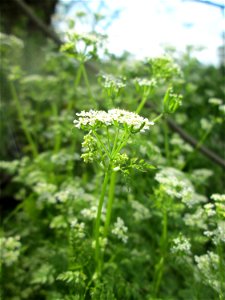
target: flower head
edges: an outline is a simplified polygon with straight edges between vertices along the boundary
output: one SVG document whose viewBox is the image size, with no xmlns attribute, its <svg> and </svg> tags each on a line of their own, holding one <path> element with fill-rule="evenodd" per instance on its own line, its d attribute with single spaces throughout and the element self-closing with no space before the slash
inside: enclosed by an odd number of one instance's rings
<svg viewBox="0 0 225 300">
<path fill-rule="evenodd" d="M 141 133 L 149 129 L 150 125 L 154 125 L 154 123 L 150 121 L 146 118 L 144 118 L 133 112 L 129 112 L 125 110 L 119 109 L 112 109 L 107 112 L 105 111 L 97 111 L 93 110 L 87 111 L 83 111 L 76 114 L 78 117 L 78 121 L 76 118 L 74 121 L 75 127 L 84 129 L 85 130 L 90 130 L 93 128 L 97 128 L 105 126 L 108 127 L 112 125 L 118 126 L 121 125 L 131 130 L 137 130 L 140 128 Z"/>
</svg>

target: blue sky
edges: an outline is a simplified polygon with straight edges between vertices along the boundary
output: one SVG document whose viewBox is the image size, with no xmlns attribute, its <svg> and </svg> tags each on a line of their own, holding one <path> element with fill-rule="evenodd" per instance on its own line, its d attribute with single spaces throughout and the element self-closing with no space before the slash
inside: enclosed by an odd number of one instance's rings
<svg viewBox="0 0 225 300">
<path fill-rule="evenodd" d="M 159 55 L 163 53 L 163 49 L 162 45 L 170 45 L 175 47 L 179 51 L 184 50 L 187 45 L 203 46 L 205 49 L 200 52 L 196 55 L 202 62 L 211 63 L 217 63 L 218 59 L 217 48 L 222 45 L 222 31 L 225 31 L 225 23 L 222 11 L 218 8 L 192 1 L 182 0 L 109 0 L 105 2 L 110 12 L 118 9 L 122 10 L 119 15 L 106 30 L 108 37 L 108 41 L 107 46 L 111 52 L 120 55 L 123 51 L 127 51 L 133 54 L 136 58 L 140 59 Z M 95 11 L 99 4 L 100 0 L 91 0 L 89 1 L 83 0 L 91 10 Z M 87 28 L 81 24 L 78 29 L 84 32 Z M 213 1 L 218 3 L 223 4 L 223 0 L 219 1 Z M 74 10 L 71 10 L 70 15 L 74 14 Z"/>
</svg>

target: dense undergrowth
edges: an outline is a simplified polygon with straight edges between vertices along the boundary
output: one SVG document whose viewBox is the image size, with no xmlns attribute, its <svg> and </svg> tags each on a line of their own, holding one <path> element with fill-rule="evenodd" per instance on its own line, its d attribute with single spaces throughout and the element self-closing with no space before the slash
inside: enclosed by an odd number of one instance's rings
<svg viewBox="0 0 225 300">
<path fill-rule="evenodd" d="M 15 37 L 1 34 L 2 86 L 1 119 L 1 157 L 3 225 L 1 241 L 2 266 L 1 270 L 2 298 L 7 300 L 28 299 L 71 299 L 122 300 L 131 299 L 200 300 L 225 299 L 225 268 L 224 239 L 225 223 L 224 170 L 199 153 L 198 149 L 203 143 L 223 158 L 224 152 L 223 132 L 224 110 L 224 87 L 222 83 L 222 69 L 202 65 L 191 56 L 191 47 L 186 53 L 178 55 L 170 50 L 167 56 L 136 62 L 126 57 L 116 58 L 108 53 L 105 60 L 99 60 L 98 53 L 103 45 L 99 36 L 70 34 L 66 43 L 59 52 L 50 48 L 44 50 L 43 62 L 38 73 L 31 74 L 18 64 L 23 51 L 23 43 Z M 195 148 L 184 142 L 178 134 L 170 130 L 166 121 L 169 116 L 199 141 Z"/>
</svg>

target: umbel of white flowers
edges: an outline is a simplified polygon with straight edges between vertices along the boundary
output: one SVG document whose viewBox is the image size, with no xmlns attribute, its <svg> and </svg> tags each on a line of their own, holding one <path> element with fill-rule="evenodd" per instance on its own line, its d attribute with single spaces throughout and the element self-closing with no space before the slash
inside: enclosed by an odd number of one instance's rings
<svg viewBox="0 0 225 300">
<path fill-rule="evenodd" d="M 107 111 L 109 112 L 103 111 L 97 111 L 93 110 L 87 111 L 82 111 L 76 114 L 78 117 L 78 121 L 76 118 L 73 122 L 77 128 L 80 128 L 84 130 L 89 130 L 93 128 L 98 128 L 104 126 L 108 127 L 115 124 L 117 128 L 120 125 L 128 129 L 136 130 L 140 129 L 140 132 L 143 132 L 149 129 L 151 125 L 154 125 L 154 122 L 149 121 L 147 118 L 144 118 L 137 114 L 133 112 L 129 112 L 125 110 L 119 109 L 112 109 Z"/>
</svg>

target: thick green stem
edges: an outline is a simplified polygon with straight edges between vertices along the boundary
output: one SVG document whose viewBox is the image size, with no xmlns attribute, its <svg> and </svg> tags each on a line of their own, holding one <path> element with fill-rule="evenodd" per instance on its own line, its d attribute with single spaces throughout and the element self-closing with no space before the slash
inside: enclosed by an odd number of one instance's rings
<svg viewBox="0 0 225 300">
<path fill-rule="evenodd" d="M 36 145 L 32 138 L 32 137 L 28 129 L 28 127 L 23 113 L 23 109 L 22 108 L 18 97 L 17 94 L 14 84 L 10 80 L 10 85 L 11 91 L 13 98 L 18 114 L 19 119 L 23 130 L 29 144 L 33 155 L 35 158 L 38 154 L 38 153 Z"/>
<path fill-rule="evenodd" d="M 100 225 L 102 210 L 104 199 L 106 192 L 107 186 L 109 179 L 109 170 L 107 170 L 105 174 L 104 180 L 103 182 L 102 189 L 98 205 L 97 215 L 96 219 L 95 228 L 95 258 L 97 269 L 97 273 L 100 273 L 101 269 L 101 264 L 100 245 L 99 241 L 100 229 Z"/>
<path fill-rule="evenodd" d="M 107 207 L 106 216 L 105 224 L 104 229 L 104 236 L 107 237 L 108 233 L 108 231 L 111 219 L 112 209 L 113 204 L 115 196 L 115 190 L 116 176 L 116 172 L 112 171 L 111 173 L 110 180 L 109 194 Z"/>
</svg>

